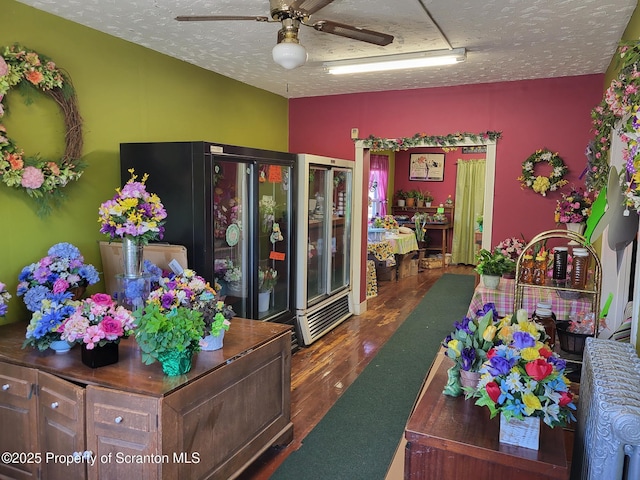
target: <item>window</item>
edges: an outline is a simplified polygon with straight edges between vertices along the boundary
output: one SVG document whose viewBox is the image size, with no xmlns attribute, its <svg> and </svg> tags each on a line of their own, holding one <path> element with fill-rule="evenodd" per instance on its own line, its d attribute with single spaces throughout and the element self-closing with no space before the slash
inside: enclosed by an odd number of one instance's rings
<svg viewBox="0 0 640 480">
<path fill-rule="evenodd" d="M 389 160 L 387 155 L 370 155 L 370 172 L 368 198 L 368 214 L 370 219 L 377 217 L 384 217 L 387 213 L 387 192 L 389 165 Z"/>
</svg>

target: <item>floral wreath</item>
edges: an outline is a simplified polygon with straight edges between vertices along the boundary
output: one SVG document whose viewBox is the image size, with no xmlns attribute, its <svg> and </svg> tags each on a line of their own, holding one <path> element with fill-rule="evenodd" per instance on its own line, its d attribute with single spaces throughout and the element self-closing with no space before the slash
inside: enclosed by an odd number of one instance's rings
<svg viewBox="0 0 640 480">
<path fill-rule="evenodd" d="M 60 160 L 56 161 L 41 158 L 37 155 L 33 157 L 25 157 L 24 152 L 6 134 L 6 128 L 0 122 L 0 180 L 7 186 L 23 190 L 38 203 L 38 215 L 43 216 L 51 213 L 51 204 L 58 205 L 64 196 L 60 189 L 73 180 L 79 180 L 85 166 L 80 161 L 83 143 L 82 132 L 82 121 L 77 108 L 77 100 L 69 76 L 58 68 L 54 62 L 34 51 L 16 44 L 4 48 L 0 57 L 0 121 L 5 113 L 2 103 L 3 97 L 14 87 L 18 87 L 25 98 L 25 103 L 30 104 L 33 100 L 29 95 L 29 87 L 35 88 L 52 98 L 62 110 L 66 129 L 64 154 Z"/>
<path fill-rule="evenodd" d="M 517 178 L 521 183 L 522 188 L 530 188 L 535 192 L 540 194 L 546 196 L 547 191 L 555 191 L 568 183 L 563 177 L 569 171 L 561 158 L 557 154 L 545 149 L 537 150 L 537 151 L 525 160 L 522 165 L 522 175 Z M 552 171 L 549 177 L 539 176 L 535 176 L 535 165 L 541 162 L 547 162 L 552 167 Z"/>
</svg>

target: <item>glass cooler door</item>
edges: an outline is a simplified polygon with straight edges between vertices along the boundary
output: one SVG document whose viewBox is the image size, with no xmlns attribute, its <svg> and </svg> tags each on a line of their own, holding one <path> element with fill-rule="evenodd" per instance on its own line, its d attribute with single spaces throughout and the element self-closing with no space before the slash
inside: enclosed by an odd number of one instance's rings
<svg viewBox="0 0 640 480">
<path fill-rule="evenodd" d="M 248 201 L 249 203 L 248 186 L 250 177 L 247 164 L 243 163 L 216 160 L 214 164 L 214 199 L 213 212 L 214 220 L 213 224 L 214 234 L 214 273 L 215 281 L 221 286 L 221 294 L 226 296 L 225 302 L 231 305 L 238 316 L 249 319 L 249 307 L 248 300 L 250 276 L 249 265 L 249 237 L 245 231 L 245 227 L 249 225 L 248 220 L 249 216 Z"/>
<path fill-rule="evenodd" d="M 350 250 L 349 246 L 351 242 L 351 207 L 352 169 L 332 169 L 331 196 L 332 200 L 332 220 L 330 238 L 331 238 L 330 293 L 338 291 L 350 285 Z"/>
<path fill-rule="evenodd" d="M 292 168 L 285 165 L 262 163 L 257 165 L 258 169 L 258 220 L 259 224 L 258 233 L 258 319 L 264 319 L 289 311 L 291 302 L 290 284 L 292 237 L 291 213 L 292 199 L 291 182 Z"/>
</svg>

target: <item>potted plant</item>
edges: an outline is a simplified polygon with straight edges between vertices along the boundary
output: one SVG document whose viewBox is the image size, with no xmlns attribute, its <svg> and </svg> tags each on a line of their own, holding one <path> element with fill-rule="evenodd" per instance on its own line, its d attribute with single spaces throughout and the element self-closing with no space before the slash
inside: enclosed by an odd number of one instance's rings
<svg viewBox="0 0 640 480">
<path fill-rule="evenodd" d="M 449 371 L 449 380 L 445 388 L 444 393 L 451 396 L 459 396 L 463 390 L 470 394 L 474 391 L 480 378 L 479 370 L 487 358 L 487 353 L 493 346 L 499 323 L 494 304 L 490 303 L 484 305 L 483 309 L 476 312 L 473 318 L 465 317 L 459 322 L 454 322 L 454 330 L 443 340 L 443 346 L 448 350 L 444 353 L 456 363 Z"/>
<path fill-rule="evenodd" d="M 434 198 L 430 191 L 424 191 L 426 192 L 422 192 L 422 194 L 425 204 L 426 207 L 430 207 L 432 202 L 433 202 Z"/>
<path fill-rule="evenodd" d="M 244 297 L 244 289 L 242 283 L 242 269 L 240 265 L 234 265 L 231 260 L 227 260 L 227 268 L 224 275 L 224 279 L 228 285 L 229 293 L 235 296 Z"/>
<path fill-rule="evenodd" d="M 501 275 L 513 269 L 515 264 L 512 260 L 503 254 L 500 250 L 496 248 L 492 252 L 486 249 L 481 249 L 476 255 L 477 264 L 475 268 L 476 272 L 481 275 L 484 284 L 489 288 L 497 288 Z"/>
<path fill-rule="evenodd" d="M 202 350 L 216 350 L 223 347 L 224 332 L 228 330 L 230 325 L 230 320 L 235 314 L 231 306 L 225 305 L 216 292 L 204 278 L 196 274 L 195 270 L 185 269 L 179 274 L 172 273 L 159 279 L 157 288 L 150 293 L 147 302 L 153 302 L 160 305 L 164 310 L 181 307 L 189 308 L 201 313 L 204 324 L 204 332 L 200 344 Z"/>
<path fill-rule="evenodd" d="M 268 311 L 269 307 L 271 293 L 277 282 L 278 275 L 278 271 L 270 267 L 261 267 L 258 272 L 259 298 L 259 312 L 264 312 Z"/>
<path fill-rule="evenodd" d="M 567 229 L 575 232 L 581 234 L 584 229 L 585 224 L 590 214 L 593 201 L 589 194 L 580 189 L 572 189 L 569 195 L 562 193 L 562 199 L 557 201 L 557 205 L 554 214 L 555 221 L 558 225 L 565 224 Z"/>
<path fill-rule="evenodd" d="M 419 194 L 420 194 L 418 190 L 412 189 L 407 192 L 406 205 L 408 207 L 414 207 Z"/>
<path fill-rule="evenodd" d="M 495 248 L 508 258 L 513 261 L 513 268 L 503 274 L 503 277 L 513 279 L 515 276 L 516 262 L 526 246 L 527 242 L 515 237 L 510 237 L 500 242 Z"/>
<path fill-rule="evenodd" d="M 397 205 L 400 207 L 404 207 L 406 202 L 407 194 L 403 189 L 400 189 L 396 191 L 396 193 Z"/>
<path fill-rule="evenodd" d="M 425 213 L 416 213 L 413 218 L 415 228 L 416 242 L 417 240 L 419 250 L 427 248 L 428 238 L 426 234 L 426 226 L 428 219 L 428 215 Z"/>
<path fill-rule="evenodd" d="M 142 351 L 142 362 L 148 365 L 160 360 L 164 374 L 172 376 L 187 373 L 191 368 L 193 354 L 200 350 L 200 340 L 203 336 L 205 326 L 201 312 L 187 307 L 173 307 L 168 310 L 153 301 L 133 312 L 137 325 L 135 332 L 135 338 Z"/>
</svg>

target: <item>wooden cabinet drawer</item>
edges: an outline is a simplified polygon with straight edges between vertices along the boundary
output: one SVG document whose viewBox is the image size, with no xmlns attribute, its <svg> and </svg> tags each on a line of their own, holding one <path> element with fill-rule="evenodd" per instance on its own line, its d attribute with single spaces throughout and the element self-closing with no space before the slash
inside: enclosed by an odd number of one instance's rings
<svg viewBox="0 0 640 480">
<path fill-rule="evenodd" d="M 158 402 L 156 398 L 132 394 L 101 388 L 88 387 L 88 403 L 87 418 L 98 428 L 107 426 L 143 432 L 152 432 L 157 431 L 157 416 Z"/>
<path fill-rule="evenodd" d="M 0 398 L 7 399 L 11 397 L 18 397 L 15 399 L 30 399 L 34 392 L 33 391 L 37 378 L 37 374 L 36 370 L 4 363 L 0 363 Z"/>
<path fill-rule="evenodd" d="M 108 425 L 117 426 L 121 428 L 147 432 L 155 430 L 156 416 L 151 405 L 149 411 L 145 412 L 124 407 L 115 407 L 96 402 L 93 406 L 92 417 L 96 425 Z"/>
</svg>

